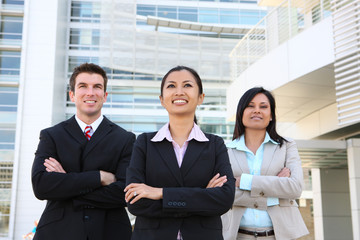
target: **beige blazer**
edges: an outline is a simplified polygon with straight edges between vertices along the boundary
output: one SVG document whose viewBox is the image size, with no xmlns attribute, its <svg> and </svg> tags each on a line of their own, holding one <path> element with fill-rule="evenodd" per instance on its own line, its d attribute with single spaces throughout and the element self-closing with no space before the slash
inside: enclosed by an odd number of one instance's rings
<svg viewBox="0 0 360 240">
<path fill-rule="evenodd" d="M 251 191 L 247 191 L 236 188 L 233 207 L 226 214 L 222 215 L 223 231 L 224 240 L 236 240 L 239 225 L 246 208 L 254 208 L 267 211 L 272 221 L 275 233 L 276 240 L 287 239 L 295 239 L 300 237 L 309 233 L 305 225 L 296 203 L 295 199 L 300 197 L 303 185 L 303 175 L 301 163 L 296 144 L 293 140 L 288 139 L 282 146 L 269 143 L 265 143 L 263 162 L 261 168 L 261 175 L 253 177 Z M 242 173 L 250 173 L 245 153 L 233 148 L 229 148 L 228 152 L 234 176 L 241 176 Z M 291 170 L 291 175 L 289 178 L 276 176 L 284 166 Z M 279 205 L 267 207 L 267 197 L 275 197 L 279 198 Z"/>
</svg>

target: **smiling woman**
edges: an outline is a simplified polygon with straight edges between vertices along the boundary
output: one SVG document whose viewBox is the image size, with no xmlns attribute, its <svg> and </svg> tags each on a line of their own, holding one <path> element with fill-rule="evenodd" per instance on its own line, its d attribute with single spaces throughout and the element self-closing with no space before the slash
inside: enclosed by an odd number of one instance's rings
<svg viewBox="0 0 360 240">
<path fill-rule="evenodd" d="M 297 207 L 295 199 L 300 197 L 302 189 L 303 175 L 300 159 L 295 142 L 290 139 L 285 139 L 276 132 L 275 100 L 271 93 L 261 87 L 257 87 L 248 90 L 240 99 L 237 110 L 233 141 L 228 144 L 228 152 L 234 175 L 236 179 L 235 199 L 232 209 L 222 216 L 223 232 L 225 240 L 256 239 L 260 237 L 264 239 L 296 239 L 309 233 Z"/>
<path fill-rule="evenodd" d="M 220 137 L 210 134 L 203 133 L 194 121 L 196 106 L 203 102 L 204 96 L 200 77 L 193 69 L 183 66 L 179 66 L 170 70 L 163 78 L 161 85 L 161 91 L 160 100 L 163 107 L 167 110 L 170 121 L 157 132 L 140 134 L 135 143 L 131 160 L 127 173 L 126 201 L 130 212 L 137 216 L 132 239 L 136 240 L 141 239 L 151 240 L 160 239 L 185 239 L 189 240 L 206 239 L 222 239 L 221 224 L 220 216 L 228 210 L 232 204 L 234 195 L 234 179 L 224 143 Z"/>
</svg>

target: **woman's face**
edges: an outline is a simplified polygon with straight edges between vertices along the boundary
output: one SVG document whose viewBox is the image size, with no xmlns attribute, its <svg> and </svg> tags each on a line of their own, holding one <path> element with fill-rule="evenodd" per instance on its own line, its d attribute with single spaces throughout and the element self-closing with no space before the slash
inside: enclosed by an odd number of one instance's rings
<svg viewBox="0 0 360 240">
<path fill-rule="evenodd" d="M 263 93 L 259 93 L 250 101 L 248 105 L 245 109 L 243 113 L 242 122 L 246 129 L 265 130 L 271 120 L 271 112 L 270 103 L 267 97 Z"/>
<path fill-rule="evenodd" d="M 197 105 L 202 104 L 204 98 L 204 94 L 199 94 L 199 88 L 195 78 L 191 73 L 186 70 L 182 70 L 180 71 L 175 71 L 169 74 L 164 84 L 162 96 L 160 96 L 160 100 L 163 107 L 167 110 L 169 114 L 182 115 L 189 115 L 194 116 Z"/>
</svg>

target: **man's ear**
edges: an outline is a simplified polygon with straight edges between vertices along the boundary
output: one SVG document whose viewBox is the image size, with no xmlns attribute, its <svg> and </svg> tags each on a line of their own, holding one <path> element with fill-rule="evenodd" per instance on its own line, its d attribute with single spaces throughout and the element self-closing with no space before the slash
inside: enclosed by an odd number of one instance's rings
<svg viewBox="0 0 360 240">
<path fill-rule="evenodd" d="M 108 92 L 105 92 L 104 95 L 104 104 L 107 100 Z"/>
<path fill-rule="evenodd" d="M 75 93 L 74 92 L 70 90 L 69 93 L 70 100 L 73 102 L 75 102 L 74 96 L 75 98 Z"/>
</svg>

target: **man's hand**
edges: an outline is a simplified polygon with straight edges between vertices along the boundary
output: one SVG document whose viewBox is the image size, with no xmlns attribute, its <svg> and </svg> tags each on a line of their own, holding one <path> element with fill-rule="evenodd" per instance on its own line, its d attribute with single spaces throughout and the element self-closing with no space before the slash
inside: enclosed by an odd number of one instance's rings
<svg viewBox="0 0 360 240">
<path fill-rule="evenodd" d="M 45 159 L 44 166 L 46 167 L 46 171 L 49 172 L 66 173 L 62 166 L 55 158 L 50 157 L 47 159 Z"/>
<path fill-rule="evenodd" d="M 100 171 L 101 185 L 104 186 L 106 186 L 116 181 L 115 175 L 112 173 L 101 170 Z"/>
</svg>

